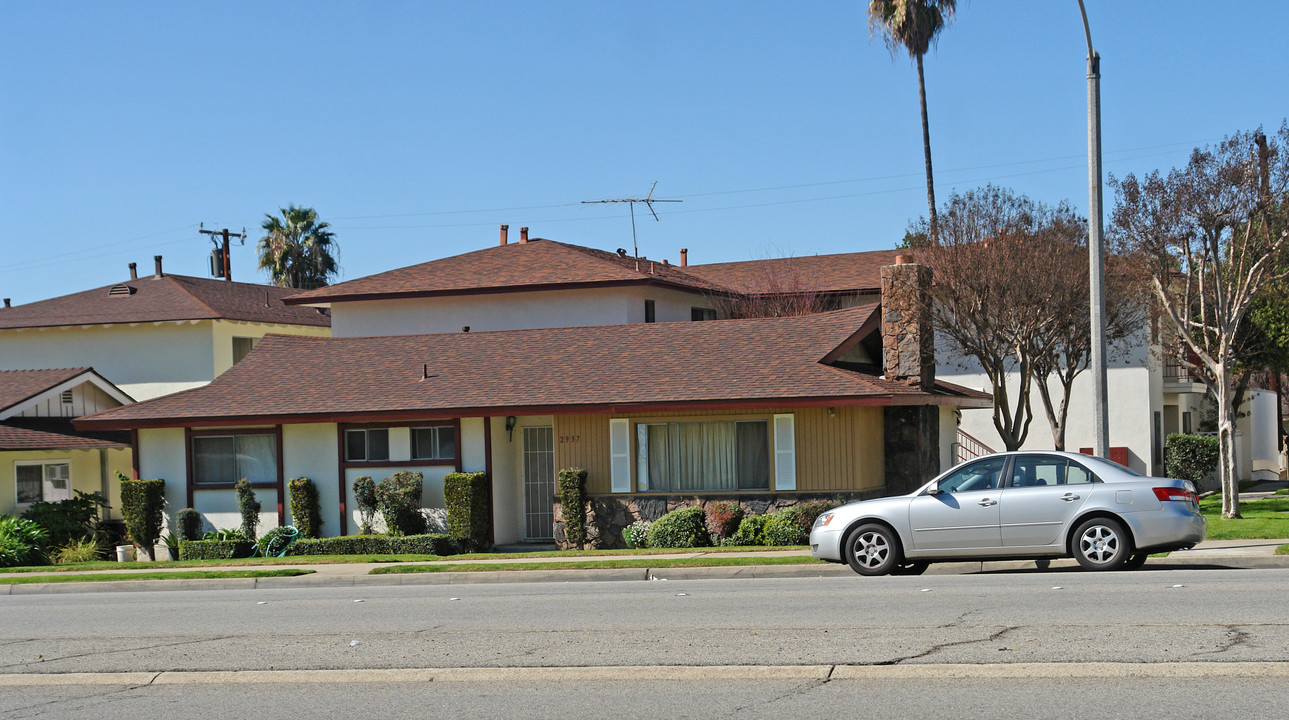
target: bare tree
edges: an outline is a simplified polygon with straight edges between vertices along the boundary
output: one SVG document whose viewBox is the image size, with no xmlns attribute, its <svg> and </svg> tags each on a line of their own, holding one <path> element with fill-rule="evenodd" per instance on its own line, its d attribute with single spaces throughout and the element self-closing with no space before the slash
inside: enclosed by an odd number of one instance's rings
<svg viewBox="0 0 1289 720">
<path fill-rule="evenodd" d="M 735 318 L 776 317 L 805 315 L 839 308 L 836 299 L 819 290 L 820 282 L 806 267 L 789 257 L 753 264 L 750 270 L 752 274 L 739 283 L 740 292 L 725 294 L 713 294 L 710 298 L 720 318 Z"/>
<path fill-rule="evenodd" d="M 994 398 L 993 423 L 1007 450 L 1016 450 L 1025 442 L 1033 416 L 1030 400 L 1033 378 L 1034 353 L 1040 332 L 1053 322 L 1059 283 L 1054 282 L 1050 261 L 1037 239 L 1052 231 L 1052 226 L 1073 214 L 1067 206 L 1050 207 L 1008 190 L 993 185 L 952 195 L 939 214 L 939 243 L 916 250 L 917 259 L 934 270 L 933 317 L 940 339 L 938 345 L 964 361 L 975 361 L 990 381 Z M 1014 397 L 1008 380 L 1017 384 Z"/>
<path fill-rule="evenodd" d="M 1030 251 L 1048 259 L 1049 270 L 1045 277 L 1053 286 L 1046 291 L 1051 317 L 1030 338 L 1031 371 L 1051 430 L 1055 450 L 1065 450 L 1069 406 L 1075 379 L 1089 367 L 1091 359 L 1090 299 L 1086 221 L 1061 205 L 1052 219 L 1031 241 Z M 1106 334 L 1110 360 L 1122 357 L 1143 342 L 1147 336 L 1148 285 L 1138 264 L 1116 255 L 1107 260 L 1106 289 Z"/>
<path fill-rule="evenodd" d="M 1285 217 L 1289 199 L 1289 124 L 1284 124 L 1270 140 L 1261 131 L 1237 132 L 1215 147 L 1195 148 L 1185 168 L 1172 170 L 1166 177 L 1155 171 L 1139 179 L 1132 173 L 1120 180 L 1109 179 L 1117 194 L 1112 216 L 1114 239 L 1149 260 L 1153 289 L 1164 317 L 1187 351 L 1177 358 L 1203 381 L 1218 404 L 1218 430 L 1222 459 L 1223 517 L 1240 517 L 1234 446 L 1235 386 L 1242 323 L 1252 303 L 1274 283 L 1289 276 L 1284 256 L 1289 239 Z"/>
</svg>

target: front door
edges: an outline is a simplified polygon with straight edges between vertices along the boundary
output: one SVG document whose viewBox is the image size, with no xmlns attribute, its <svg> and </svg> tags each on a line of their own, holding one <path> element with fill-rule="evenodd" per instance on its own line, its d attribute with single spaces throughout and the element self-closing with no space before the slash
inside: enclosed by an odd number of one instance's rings
<svg viewBox="0 0 1289 720">
<path fill-rule="evenodd" d="M 548 541 L 553 539 L 554 523 L 553 505 L 555 485 L 555 467 L 553 441 L 553 428 L 549 426 L 523 427 L 522 465 L 525 508 L 525 539 L 531 541 Z"/>
<path fill-rule="evenodd" d="M 919 550 L 962 550 L 995 549 L 1002 545 L 999 523 L 999 494 L 1006 457 L 990 457 L 963 466 L 940 480 L 935 494 L 921 494 L 911 500 L 909 510 L 914 549 Z"/>
</svg>

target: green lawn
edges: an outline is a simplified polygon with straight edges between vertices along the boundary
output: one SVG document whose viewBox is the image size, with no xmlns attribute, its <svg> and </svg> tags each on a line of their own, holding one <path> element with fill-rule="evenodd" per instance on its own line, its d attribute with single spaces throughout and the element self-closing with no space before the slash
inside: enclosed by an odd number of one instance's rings
<svg viewBox="0 0 1289 720">
<path fill-rule="evenodd" d="M 169 572 L 165 571 L 91 574 L 77 574 L 67 573 L 55 575 L 12 575 L 0 578 L 0 584 L 19 584 L 110 581 L 153 580 L 207 579 L 278 577 L 290 577 L 314 573 L 314 570 L 285 568 L 273 570 L 196 571 L 185 571 Z"/>
<path fill-rule="evenodd" d="M 1240 503 L 1241 519 L 1225 519 L 1221 517 L 1221 495 L 1214 495 L 1200 501 L 1200 508 L 1208 523 L 1207 538 L 1213 540 L 1242 539 L 1272 539 L 1289 538 L 1289 497 L 1281 496 L 1270 497 L 1265 499 Z"/>
<path fill-rule="evenodd" d="M 369 574 L 386 574 L 452 572 L 518 571 L 531 570 L 671 568 L 684 567 L 700 567 L 827 564 L 823 561 L 805 556 L 739 557 L 706 556 L 699 558 L 669 558 L 660 559 L 622 558 L 594 561 L 559 561 L 528 563 L 480 563 L 450 564 L 402 564 L 372 569 Z"/>
</svg>

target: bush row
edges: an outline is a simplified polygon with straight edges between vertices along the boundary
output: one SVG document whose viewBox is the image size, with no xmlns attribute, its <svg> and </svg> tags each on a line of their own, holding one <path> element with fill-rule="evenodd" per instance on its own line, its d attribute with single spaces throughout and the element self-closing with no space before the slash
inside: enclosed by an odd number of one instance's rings
<svg viewBox="0 0 1289 720">
<path fill-rule="evenodd" d="M 452 555 L 460 552 L 460 546 L 454 538 L 445 534 L 421 534 L 397 536 L 377 535 L 363 535 L 322 538 L 299 538 L 287 550 L 287 556 L 308 555 L 422 554 L 429 555 Z"/>
<path fill-rule="evenodd" d="M 628 547 L 682 548 L 718 545 L 727 546 L 790 546 L 807 544 L 811 527 L 820 514 L 838 506 L 838 502 L 816 501 L 798 504 L 770 514 L 746 516 L 740 507 L 732 503 L 710 503 L 705 510 L 699 506 L 688 506 L 671 511 L 652 523 L 641 521 L 634 523 L 623 531 L 623 538 Z"/>
<path fill-rule="evenodd" d="M 231 540 L 221 539 L 212 539 L 208 540 L 180 541 L 180 560 L 230 559 L 250 557 L 255 549 L 255 543 L 251 541 L 242 539 Z"/>
</svg>

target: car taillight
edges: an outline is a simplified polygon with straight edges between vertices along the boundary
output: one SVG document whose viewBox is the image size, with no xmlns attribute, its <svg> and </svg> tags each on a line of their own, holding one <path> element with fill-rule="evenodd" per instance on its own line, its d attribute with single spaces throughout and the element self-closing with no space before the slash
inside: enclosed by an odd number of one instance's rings
<svg viewBox="0 0 1289 720">
<path fill-rule="evenodd" d="M 1172 501 L 1197 502 L 1197 493 L 1186 489 L 1173 487 L 1156 487 L 1152 490 L 1159 501 Z"/>
</svg>

